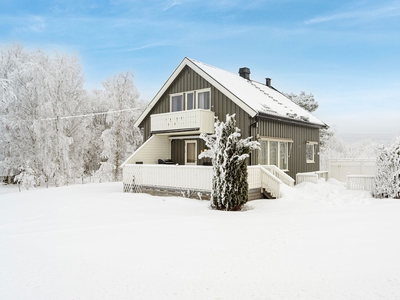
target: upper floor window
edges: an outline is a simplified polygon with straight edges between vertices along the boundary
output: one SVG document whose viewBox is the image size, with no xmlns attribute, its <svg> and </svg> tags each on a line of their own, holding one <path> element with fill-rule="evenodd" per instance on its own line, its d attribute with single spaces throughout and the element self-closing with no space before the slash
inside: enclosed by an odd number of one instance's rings
<svg viewBox="0 0 400 300">
<path fill-rule="evenodd" d="M 195 103 L 194 96 L 194 92 L 190 92 L 186 93 L 186 109 L 189 110 L 195 109 Z"/>
<path fill-rule="evenodd" d="M 210 90 L 203 90 L 205 91 L 201 91 L 197 92 L 197 99 L 198 104 L 197 108 L 200 109 L 210 109 Z"/>
<path fill-rule="evenodd" d="M 202 109 L 209 110 L 211 107 L 211 88 L 204 89 L 191 91 L 182 93 L 170 94 L 170 111 L 175 112 L 185 110 Z"/>
<path fill-rule="evenodd" d="M 182 111 L 184 109 L 183 104 L 183 94 L 174 94 L 176 95 L 171 95 L 171 112 L 180 111 Z"/>
</svg>

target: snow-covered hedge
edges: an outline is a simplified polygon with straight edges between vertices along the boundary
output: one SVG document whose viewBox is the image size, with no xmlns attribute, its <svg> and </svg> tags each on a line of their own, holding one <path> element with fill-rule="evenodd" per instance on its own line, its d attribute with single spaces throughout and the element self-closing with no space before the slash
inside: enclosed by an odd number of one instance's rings
<svg viewBox="0 0 400 300">
<path fill-rule="evenodd" d="M 400 138 L 396 143 L 388 147 L 380 146 L 376 164 L 377 166 L 377 172 L 375 180 L 375 185 L 373 191 L 373 196 L 377 198 L 393 198 L 400 199 Z"/>
</svg>

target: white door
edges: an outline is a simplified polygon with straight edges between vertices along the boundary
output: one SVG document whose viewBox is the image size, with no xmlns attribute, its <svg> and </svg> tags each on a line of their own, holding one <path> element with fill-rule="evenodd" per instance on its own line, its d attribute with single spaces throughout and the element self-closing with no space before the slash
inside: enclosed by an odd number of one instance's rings
<svg viewBox="0 0 400 300">
<path fill-rule="evenodd" d="M 189 140 L 191 141 L 185 141 L 185 164 L 188 165 L 196 165 L 197 163 L 197 141 L 193 140 Z"/>
</svg>

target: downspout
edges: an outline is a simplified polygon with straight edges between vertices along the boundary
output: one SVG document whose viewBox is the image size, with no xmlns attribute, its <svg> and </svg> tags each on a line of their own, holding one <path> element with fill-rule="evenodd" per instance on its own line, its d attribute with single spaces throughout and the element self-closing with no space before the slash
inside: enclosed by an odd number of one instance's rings
<svg viewBox="0 0 400 300">
<path fill-rule="evenodd" d="M 254 117 L 255 121 L 250 124 L 249 129 L 249 137 L 253 137 L 253 140 L 256 140 L 257 138 L 256 136 L 252 136 L 252 127 L 257 128 L 258 126 L 258 115 L 257 115 Z M 251 166 L 252 164 L 252 154 L 250 151 L 249 156 L 249 162 Z M 257 135 L 257 134 L 258 133 L 254 134 Z"/>
</svg>

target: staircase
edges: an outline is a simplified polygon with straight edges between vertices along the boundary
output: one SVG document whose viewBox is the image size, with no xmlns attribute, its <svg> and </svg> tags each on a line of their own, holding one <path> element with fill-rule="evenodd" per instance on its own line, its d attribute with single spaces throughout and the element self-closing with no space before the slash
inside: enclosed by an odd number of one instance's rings
<svg viewBox="0 0 400 300">
<path fill-rule="evenodd" d="M 281 198 L 281 185 L 284 184 L 293 188 L 294 184 L 294 179 L 293 179 L 277 167 L 274 165 L 264 165 L 260 166 L 261 176 L 261 192 L 266 198 L 271 199 Z"/>
</svg>

